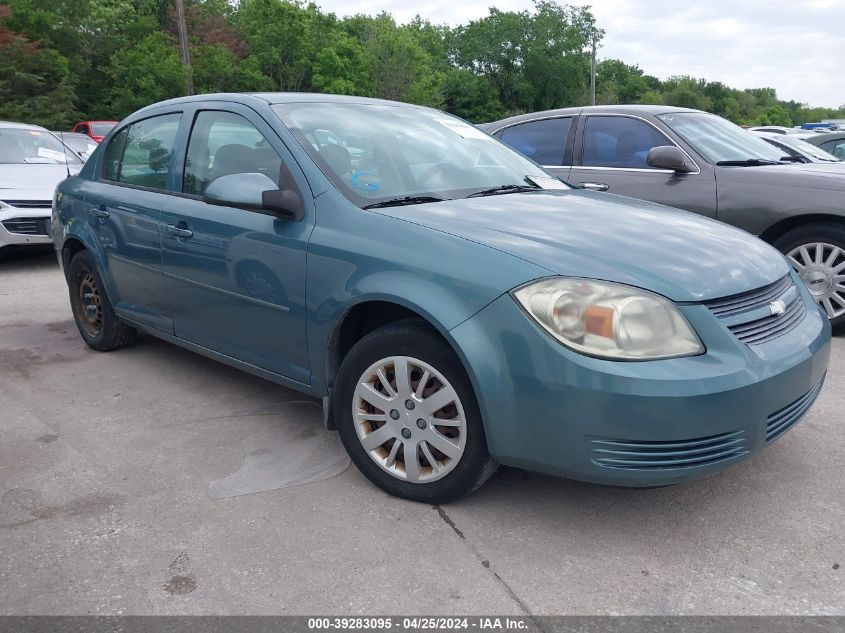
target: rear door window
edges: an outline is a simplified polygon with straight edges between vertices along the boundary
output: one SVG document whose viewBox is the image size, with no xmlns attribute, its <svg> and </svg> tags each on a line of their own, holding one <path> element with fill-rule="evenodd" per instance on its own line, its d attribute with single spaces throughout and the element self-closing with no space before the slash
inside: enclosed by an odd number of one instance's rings
<svg viewBox="0 0 845 633">
<path fill-rule="evenodd" d="M 180 112 L 148 118 L 133 124 L 129 128 L 119 169 L 118 182 L 156 189 L 166 190 L 170 161 L 175 137 L 181 117 Z"/>
<path fill-rule="evenodd" d="M 502 131 L 500 137 L 501 141 L 527 157 L 544 166 L 564 166 L 564 151 L 567 139 L 572 122 L 572 117 L 561 117 L 526 122 L 511 126 Z"/>
</svg>

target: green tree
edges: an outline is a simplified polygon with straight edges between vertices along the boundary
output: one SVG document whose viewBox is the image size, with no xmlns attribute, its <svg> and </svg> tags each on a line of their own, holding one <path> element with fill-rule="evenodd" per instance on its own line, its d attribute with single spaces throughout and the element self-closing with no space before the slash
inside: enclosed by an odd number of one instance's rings
<svg viewBox="0 0 845 633">
<path fill-rule="evenodd" d="M 116 118 L 121 118 L 140 108 L 153 102 L 184 95 L 186 88 L 186 78 L 177 47 L 172 38 L 162 32 L 153 32 L 132 47 L 119 50 L 113 57 L 106 71 L 114 86 L 111 95 L 111 101 L 108 109 Z"/>
<path fill-rule="evenodd" d="M 499 99 L 494 87 L 483 77 L 477 75 L 466 69 L 452 69 L 446 74 L 444 108 L 454 114 L 475 123 L 492 122 L 505 116 L 505 110 Z"/>
<path fill-rule="evenodd" d="M 0 5 L 0 118 L 39 124 L 55 129 L 69 125 L 77 113 L 74 103 L 74 86 L 67 59 L 55 50 L 42 48 L 40 43 L 30 41 L 27 37 L 8 28 L 5 24 L 13 16 L 9 7 Z"/>
<path fill-rule="evenodd" d="M 411 30 L 399 27 L 390 15 L 383 13 L 373 17 L 359 15 L 345 20 L 343 25 L 349 35 L 357 39 L 362 49 L 361 61 L 367 75 L 366 87 L 364 93 L 373 96 L 438 107 L 443 103 L 444 73 L 434 70 L 430 55 L 420 43 Z"/>
</svg>

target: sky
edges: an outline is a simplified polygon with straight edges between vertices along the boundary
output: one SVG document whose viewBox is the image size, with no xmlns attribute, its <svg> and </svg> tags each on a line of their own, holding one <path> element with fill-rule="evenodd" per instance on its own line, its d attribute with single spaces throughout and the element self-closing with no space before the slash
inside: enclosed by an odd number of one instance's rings
<svg viewBox="0 0 845 633">
<path fill-rule="evenodd" d="M 773 87 L 781 99 L 834 108 L 845 105 L 845 0 L 569 0 L 568 5 L 590 5 L 599 27 L 607 32 L 598 54 L 599 59 L 613 58 L 637 65 L 648 74 L 664 79 L 673 75 L 690 75 L 738 88 Z M 487 15 L 489 5 L 502 10 L 531 10 L 532 0 L 355 0 L 316 0 L 322 8 L 337 14 L 390 12 L 400 22 L 407 22 L 417 14 L 434 23 L 463 24 Z"/>
</svg>

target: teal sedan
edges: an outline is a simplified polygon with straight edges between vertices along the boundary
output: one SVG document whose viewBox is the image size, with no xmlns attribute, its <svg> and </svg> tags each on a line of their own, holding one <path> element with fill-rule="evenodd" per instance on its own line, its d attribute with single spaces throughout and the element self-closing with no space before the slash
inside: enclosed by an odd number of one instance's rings
<svg viewBox="0 0 845 633">
<path fill-rule="evenodd" d="M 427 503 L 445 502 L 474 490 L 502 463 L 603 484 L 638 486 L 668 485 L 715 472 L 748 457 L 782 436 L 807 412 L 822 388 L 830 351 L 830 324 L 779 252 L 741 230 L 696 215 L 622 197 L 572 188 L 472 125 L 434 109 L 372 99 L 308 94 L 224 94 L 189 97 L 158 103 L 134 113 L 111 131 L 78 175 L 59 184 L 53 206 L 53 239 L 69 288 L 71 308 L 81 336 L 95 350 L 108 351 L 130 344 L 141 331 L 322 400 L 325 423 L 337 431 L 352 460 L 372 482 L 391 494 Z"/>
</svg>

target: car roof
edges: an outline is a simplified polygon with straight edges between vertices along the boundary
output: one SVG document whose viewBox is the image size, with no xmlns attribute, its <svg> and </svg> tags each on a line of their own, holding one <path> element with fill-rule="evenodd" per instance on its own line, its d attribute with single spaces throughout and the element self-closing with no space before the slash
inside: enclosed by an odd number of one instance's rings
<svg viewBox="0 0 845 633">
<path fill-rule="evenodd" d="M 82 120 L 84 121 L 79 121 L 76 125 L 84 124 L 89 123 L 118 123 L 118 121 L 112 120 Z"/>
<path fill-rule="evenodd" d="M 340 103 L 372 105 L 384 105 L 431 110 L 433 109 L 425 106 L 374 98 L 332 94 L 299 92 L 295 93 L 278 92 L 266 93 L 217 93 L 187 96 L 154 103 L 138 111 L 138 113 L 157 108 L 202 101 L 223 101 L 248 105 L 258 102 L 271 105 L 287 103 Z"/>
<path fill-rule="evenodd" d="M 5 121 L 0 121 L 0 128 L 24 129 L 31 130 L 41 130 L 46 131 L 46 128 L 36 125 L 17 122 Z"/>
<path fill-rule="evenodd" d="M 608 114 L 655 115 L 684 112 L 697 113 L 702 111 L 693 109 L 662 105 L 647 105 L 602 105 L 573 107 L 540 111 L 517 115 L 488 124 L 484 127 L 497 129 L 504 126 L 524 121 L 540 118 L 552 118 L 558 116 L 581 114 Z"/>
</svg>

